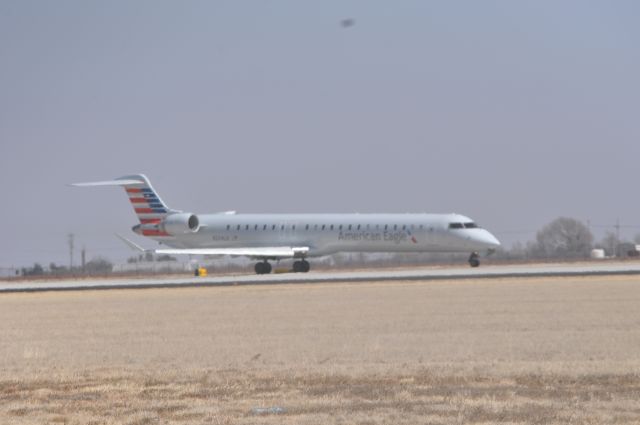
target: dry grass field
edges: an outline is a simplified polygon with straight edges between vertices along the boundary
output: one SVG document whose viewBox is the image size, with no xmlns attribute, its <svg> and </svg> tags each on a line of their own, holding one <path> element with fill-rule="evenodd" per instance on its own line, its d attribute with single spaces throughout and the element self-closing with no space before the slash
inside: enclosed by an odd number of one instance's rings
<svg viewBox="0 0 640 425">
<path fill-rule="evenodd" d="M 261 424 L 339 424 L 640 423 L 640 277 L 595 277 L 541 279 L 253 286 L 68 292 L 0 295 L 0 424 Z M 264 412 L 260 408 L 283 408 Z"/>
</svg>

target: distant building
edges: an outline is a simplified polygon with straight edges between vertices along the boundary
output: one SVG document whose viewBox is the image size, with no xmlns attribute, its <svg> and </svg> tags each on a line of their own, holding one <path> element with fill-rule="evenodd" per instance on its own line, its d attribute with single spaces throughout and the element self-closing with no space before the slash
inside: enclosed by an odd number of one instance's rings
<svg viewBox="0 0 640 425">
<path fill-rule="evenodd" d="M 640 256 L 640 245 L 635 244 L 626 242 L 622 242 L 617 245 L 616 252 L 616 257 L 636 257 Z"/>
</svg>

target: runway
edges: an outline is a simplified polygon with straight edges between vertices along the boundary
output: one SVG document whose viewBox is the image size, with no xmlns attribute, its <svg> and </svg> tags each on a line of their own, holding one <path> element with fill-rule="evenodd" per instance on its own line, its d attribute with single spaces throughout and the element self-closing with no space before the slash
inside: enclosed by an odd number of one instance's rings
<svg viewBox="0 0 640 425">
<path fill-rule="evenodd" d="M 640 262 L 619 262 L 613 263 L 538 264 L 485 266 L 478 268 L 462 267 L 440 268 L 420 268 L 384 270 L 328 272 L 322 271 L 314 271 L 307 273 L 289 273 L 265 275 L 256 275 L 252 274 L 178 278 L 174 277 L 94 279 L 14 281 L 0 282 L 0 293 L 22 292 L 129 289 L 246 285 L 287 284 L 303 284 L 341 282 L 406 281 L 481 279 L 536 277 L 559 277 L 613 275 L 640 275 Z"/>
</svg>

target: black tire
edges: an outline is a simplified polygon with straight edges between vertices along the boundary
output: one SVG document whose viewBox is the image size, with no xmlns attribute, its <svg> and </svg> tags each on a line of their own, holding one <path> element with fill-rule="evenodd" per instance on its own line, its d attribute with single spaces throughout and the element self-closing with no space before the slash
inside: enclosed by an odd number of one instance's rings
<svg viewBox="0 0 640 425">
<path fill-rule="evenodd" d="M 302 272 L 302 262 L 300 261 L 294 261 L 293 266 L 293 272 L 296 273 Z"/>
<path fill-rule="evenodd" d="M 474 267 L 479 267 L 480 263 L 479 257 L 477 253 L 475 253 L 475 252 L 471 254 L 468 261 L 470 266 L 476 268 Z"/>
<path fill-rule="evenodd" d="M 272 267 L 270 263 L 268 262 L 264 262 L 263 265 L 263 274 L 270 274 L 272 270 Z"/>
<path fill-rule="evenodd" d="M 309 272 L 310 268 L 310 263 L 305 260 L 302 260 L 301 263 L 301 272 L 305 273 Z"/>
<path fill-rule="evenodd" d="M 264 262 L 259 262 L 257 264 L 256 262 L 254 269 L 257 275 L 258 274 L 264 274 L 265 272 Z"/>
</svg>

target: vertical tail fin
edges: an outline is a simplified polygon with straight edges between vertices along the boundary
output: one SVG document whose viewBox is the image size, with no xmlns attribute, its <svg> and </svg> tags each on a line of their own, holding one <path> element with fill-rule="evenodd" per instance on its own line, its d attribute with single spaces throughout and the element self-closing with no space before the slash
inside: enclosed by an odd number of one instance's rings
<svg viewBox="0 0 640 425">
<path fill-rule="evenodd" d="M 109 181 L 86 183 L 81 183 L 71 184 L 74 186 L 121 186 L 125 189 L 126 193 L 141 224 L 158 224 L 167 214 L 179 212 L 168 207 L 161 199 L 153 188 L 148 178 L 142 174 L 137 174 L 122 177 Z"/>
</svg>

